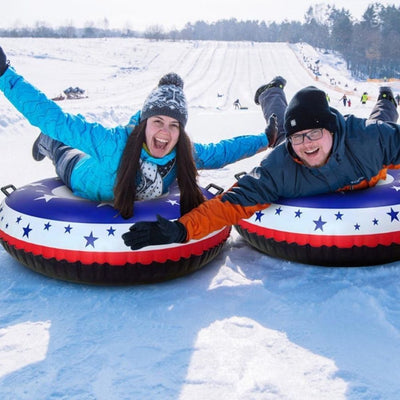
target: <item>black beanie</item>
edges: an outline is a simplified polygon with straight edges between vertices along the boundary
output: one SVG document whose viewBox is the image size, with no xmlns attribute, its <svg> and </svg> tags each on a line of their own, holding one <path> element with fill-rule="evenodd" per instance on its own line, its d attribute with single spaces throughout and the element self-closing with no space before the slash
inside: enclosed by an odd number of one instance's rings
<svg viewBox="0 0 400 400">
<path fill-rule="evenodd" d="M 186 99 L 183 90 L 184 83 L 181 77 L 175 73 L 168 73 L 161 78 L 158 85 L 148 96 L 143 105 L 141 115 L 142 120 L 146 119 L 152 116 L 159 115 L 166 115 L 179 121 L 184 127 L 186 124 L 188 115 Z"/>
<path fill-rule="evenodd" d="M 335 134 L 337 127 L 337 121 L 336 116 L 331 110 L 328 103 L 325 92 L 313 86 L 309 86 L 297 92 L 289 103 L 284 115 L 284 126 L 287 137 L 297 132 L 309 129 L 320 128 L 324 128 Z"/>
</svg>

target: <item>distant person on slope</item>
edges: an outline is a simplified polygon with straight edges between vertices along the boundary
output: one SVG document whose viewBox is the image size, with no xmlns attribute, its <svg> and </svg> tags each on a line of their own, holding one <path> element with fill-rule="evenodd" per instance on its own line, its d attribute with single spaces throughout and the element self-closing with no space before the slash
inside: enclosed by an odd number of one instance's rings
<svg viewBox="0 0 400 400">
<path fill-rule="evenodd" d="M 129 232 L 123 234 L 124 243 L 134 250 L 150 245 L 189 241 L 193 239 L 199 239 L 225 226 L 237 224 L 241 219 L 248 218 L 257 211 L 263 210 L 280 198 L 292 198 L 319 194 L 342 190 L 350 190 L 366 188 L 375 185 L 380 178 L 385 179 L 387 168 L 400 168 L 400 125 L 396 124 L 398 115 L 392 91 L 389 87 L 381 87 L 378 99 L 369 119 L 359 118 L 352 115 L 344 116 L 328 104 L 325 93 L 313 86 L 307 87 L 296 93 L 286 108 L 284 90 L 279 86 L 267 84 L 265 90 L 256 92 L 256 102 L 261 104 L 265 115 L 272 109 L 279 115 L 285 114 L 283 119 L 286 142 L 278 146 L 264 158 L 260 165 L 243 177 L 225 193 L 207 201 L 175 221 L 169 221 L 159 217 L 158 222 L 140 222 L 132 226 Z M 279 103 L 282 108 L 279 113 Z"/>
<path fill-rule="evenodd" d="M 241 107 L 240 100 L 238 99 L 236 99 L 233 104 L 235 110 L 236 109 L 240 109 Z"/>
<path fill-rule="evenodd" d="M 360 101 L 364 106 L 367 103 L 368 99 L 368 93 L 366 92 L 364 92 L 361 97 L 360 100 Z"/>
<path fill-rule="evenodd" d="M 166 193 L 173 182 L 177 180 L 181 194 L 180 203 L 182 215 L 204 201 L 203 196 L 197 184 L 197 168 L 206 169 L 220 168 L 275 145 L 277 128 L 273 117 L 264 132 L 258 135 L 240 136 L 213 144 L 200 144 L 191 142 L 185 130 L 188 115 L 186 100 L 183 90 L 183 80 L 173 72 L 162 77 L 158 85 L 145 100 L 142 109 L 133 116 L 127 126 L 118 126 L 114 128 L 107 128 L 99 124 L 86 121 L 83 116 L 65 113 L 59 106 L 30 84 L 9 65 L 4 52 L 0 46 L 0 89 L 11 103 L 26 117 L 31 124 L 39 128 L 42 132 L 34 144 L 32 153 L 34 158 L 39 161 L 46 156 L 52 160 L 61 179 L 76 195 L 96 201 L 114 201 L 114 206 L 125 219 L 133 215 L 134 201 L 154 198 Z"/>
<path fill-rule="evenodd" d="M 344 94 L 341 99 L 338 100 L 343 102 L 343 106 L 346 107 L 347 103 L 348 100 L 346 95 Z"/>
</svg>

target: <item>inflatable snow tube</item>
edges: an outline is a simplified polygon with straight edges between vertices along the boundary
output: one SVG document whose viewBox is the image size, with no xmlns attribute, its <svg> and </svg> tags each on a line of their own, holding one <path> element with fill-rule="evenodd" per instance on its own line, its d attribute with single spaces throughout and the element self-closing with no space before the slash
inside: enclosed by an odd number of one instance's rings
<svg viewBox="0 0 400 400">
<path fill-rule="evenodd" d="M 342 266 L 347 267 L 376 265 L 400 260 L 400 170 L 388 170 L 387 178 L 378 182 L 377 186 L 362 190 L 339 192 L 329 194 L 292 199 L 284 199 L 272 204 L 266 209 L 256 213 L 248 219 L 242 220 L 235 227 L 242 237 L 257 249 L 269 255 L 301 263 L 324 266 Z"/>
<path fill-rule="evenodd" d="M 175 219 L 180 216 L 179 191 L 177 187 L 171 189 L 169 195 L 152 200 L 135 202 L 135 216 L 127 220 L 121 218 L 110 204 L 94 202 L 76 197 L 58 178 L 49 178 L 22 187 L 9 193 L 11 185 L 2 189 L 6 196 L 0 207 L 0 240 L 8 253 L 30 269 L 53 278 L 83 283 L 119 285 L 158 282 L 179 277 L 198 270 L 213 259 L 219 252 L 230 233 L 230 228 L 225 228 L 209 235 L 203 239 L 186 243 L 155 246 L 150 246 L 134 252 L 125 245 L 121 236 L 135 222 L 142 220 L 155 220 L 157 213 L 168 219 Z M 207 198 L 214 197 L 210 191 L 202 189 Z"/>
</svg>

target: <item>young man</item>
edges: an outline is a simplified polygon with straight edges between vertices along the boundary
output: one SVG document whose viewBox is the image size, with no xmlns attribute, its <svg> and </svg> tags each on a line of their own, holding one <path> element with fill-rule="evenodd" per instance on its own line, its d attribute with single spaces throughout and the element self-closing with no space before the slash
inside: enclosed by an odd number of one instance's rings
<svg viewBox="0 0 400 400">
<path fill-rule="evenodd" d="M 250 173 L 243 177 L 225 193 L 204 203 L 183 216 L 177 221 L 170 221 L 160 218 L 155 222 L 143 222 L 135 224 L 123 236 L 126 245 L 135 250 L 148 245 L 182 242 L 200 238 L 227 225 L 234 225 L 241 219 L 250 217 L 253 213 L 267 207 L 281 197 L 290 198 L 313 195 L 341 190 L 360 189 L 375 185 L 378 180 L 385 177 L 387 168 L 400 167 L 400 125 L 396 124 L 398 116 L 392 90 L 388 87 L 382 87 L 376 104 L 369 118 L 358 118 L 352 115 L 344 116 L 329 106 L 324 92 L 310 85 L 296 93 L 284 112 L 284 127 L 286 142 L 278 146 Z M 279 104 L 284 107 L 286 99 L 281 85 L 265 85 L 265 90 L 255 95 L 261 106 L 266 117 Z"/>
</svg>

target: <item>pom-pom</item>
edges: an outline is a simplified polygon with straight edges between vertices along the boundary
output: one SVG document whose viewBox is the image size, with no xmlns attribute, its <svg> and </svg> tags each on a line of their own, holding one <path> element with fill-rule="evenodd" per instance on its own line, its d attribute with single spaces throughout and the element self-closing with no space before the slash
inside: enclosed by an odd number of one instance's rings
<svg viewBox="0 0 400 400">
<path fill-rule="evenodd" d="M 174 73 L 171 72 L 163 76 L 160 80 L 158 86 L 169 85 L 173 85 L 179 87 L 183 89 L 184 83 L 182 79 L 178 74 Z"/>
</svg>

